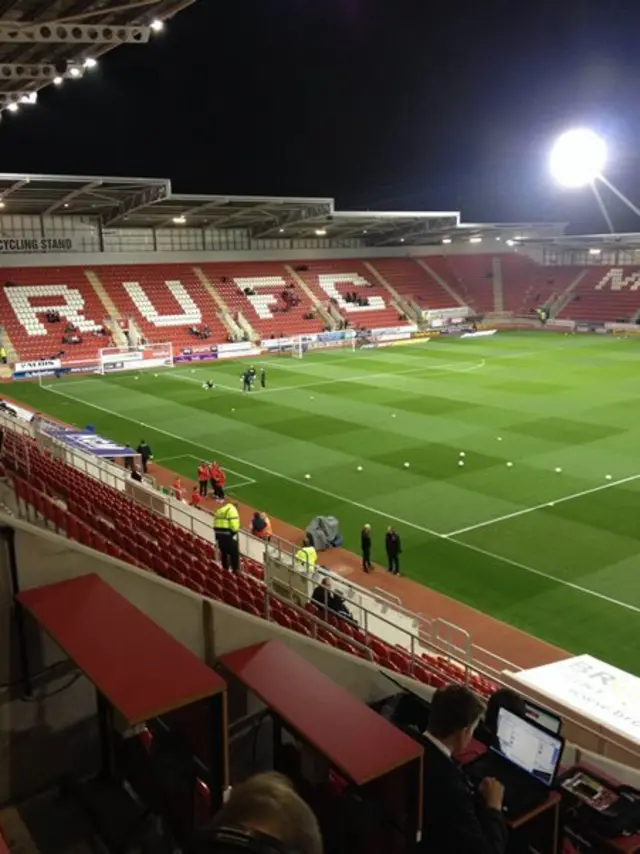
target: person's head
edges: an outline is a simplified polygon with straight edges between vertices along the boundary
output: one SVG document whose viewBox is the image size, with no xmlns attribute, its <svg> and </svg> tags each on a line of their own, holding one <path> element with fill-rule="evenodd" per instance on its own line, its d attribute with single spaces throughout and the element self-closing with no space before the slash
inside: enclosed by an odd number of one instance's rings
<svg viewBox="0 0 640 854">
<path fill-rule="evenodd" d="M 395 534 L 395 531 L 393 527 L 392 526 L 388 526 L 387 531 L 388 534 Z"/>
<path fill-rule="evenodd" d="M 322 580 L 321 585 L 327 589 L 331 589 L 331 583 L 329 578 L 327 577 L 326 577 Z"/>
<path fill-rule="evenodd" d="M 214 818 L 212 825 L 213 835 L 222 841 L 222 845 L 207 846 L 210 850 L 218 847 L 230 850 L 224 843 L 224 829 L 234 830 L 256 835 L 264 841 L 274 840 L 274 849 L 284 848 L 291 854 L 322 854 L 323 844 L 318 821 L 310 808 L 295 791 L 288 778 L 276 773 L 266 773 L 256 775 L 233 789 L 229 800 Z"/>
<path fill-rule="evenodd" d="M 464 686 L 458 685 L 449 685 L 436 691 L 432 699 L 428 729 L 429 733 L 445 745 L 455 754 L 466 748 L 471 740 L 476 726 L 484 711 L 484 704 L 471 690 Z"/>
<path fill-rule="evenodd" d="M 526 712 L 526 706 L 524 698 L 510 688 L 500 688 L 492 694 L 488 701 L 484 719 L 485 727 L 490 734 L 494 735 L 496 731 L 498 714 L 499 710 L 503 708 L 520 715 L 524 716 Z"/>
<path fill-rule="evenodd" d="M 369 532 L 371 531 L 371 526 L 369 523 L 365 523 L 363 527 L 364 531 Z"/>
</svg>

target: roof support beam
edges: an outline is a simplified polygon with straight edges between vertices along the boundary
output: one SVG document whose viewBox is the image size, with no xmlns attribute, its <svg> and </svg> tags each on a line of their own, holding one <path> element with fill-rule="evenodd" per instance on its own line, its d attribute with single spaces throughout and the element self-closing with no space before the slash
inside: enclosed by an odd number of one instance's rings
<svg viewBox="0 0 640 854">
<path fill-rule="evenodd" d="M 252 231 L 252 239 L 260 239 L 268 237 L 275 233 L 279 233 L 281 229 L 285 231 L 288 226 L 297 226 L 315 220 L 326 220 L 331 218 L 333 214 L 333 209 L 331 203 L 326 205 L 310 207 L 301 213 L 299 210 L 289 210 L 279 216 L 274 216 L 271 224 L 262 229 Z"/>
<path fill-rule="evenodd" d="M 102 185 L 102 181 L 95 181 L 95 182 L 84 184 L 64 196 L 52 204 L 42 212 L 44 217 L 52 214 L 61 207 L 67 206 L 73 199 Z"/>
<path fill-rule="evenodd" d="M 0 81 L 20 81 L 49 82 L 53 80 L 57 73 L 54 65 L 47 63 L 39 63 L 35 64 L 27 63 L 0 63 Z"/>
<path fill-rule="evenodd" d="M 153 227 L 156 229 L 161 229 L 172 225 L 175 217 L 182 216 L 188 220 L 189 217 L 197 214 L 201 214 L 212 209 L 218 208 L 228 203 L 230 199 L 226 198 L 222 198 L 214 202 L 207 203 L 197 206 L 193 206 L 160 222 Z M 177 202 L 178 200 L 172 198 L 172 202 Z"/>
<path fill-rule="evenodd" d="M 109 227 L 140 209 L 166 198 L 170 195 L 170 190 L 168 184 L 158 186 L 150 186 L 132 194 L 119 204 L 115 206 L 112 215 L 103 220 L 103 227 Z"/>
<path fill-rule="evenodd" d="M 4 201 L 8 196 L 17 191 L 29 183 L 29 179 L 24 179 L 15 182 L 7 188 L 0 193 L 0 201 Z"/>
<path fill-rule="evenodd" d="M 3 22 L 0 25 L 0 43 L 27 44 L 71 44 L 84 45 L 89 44 L 114 46 L 124 44 L 141 44 L 149 41 L 151 34 L 151 28 L 147 26 L 111 25 L 58 24 L 54 22 L 22 25 Z"/>
</svg>

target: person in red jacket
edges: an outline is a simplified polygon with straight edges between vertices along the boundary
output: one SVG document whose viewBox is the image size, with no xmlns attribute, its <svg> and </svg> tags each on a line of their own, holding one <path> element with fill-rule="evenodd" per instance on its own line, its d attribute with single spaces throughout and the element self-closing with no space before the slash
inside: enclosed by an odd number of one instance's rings
<svg viewBox="0 0 640 854">
<path fill-rule="evenodd" d="M 203 498 L 202 494 L 198 487 L 194 485 L 193 490 L 191 495 L 189 504 L 194 507 L 198 507 L 202 504 Z"/>
<path fill-rule="evenodd" d="M 207 492 L 207 486 L 209 478 L 209 465 L 203 461 L 198 466 L 197 474 L 199 487 L 199 495 L 206 498 Z"/>
<path fill-rule="evenodd" d="M 216 461 L 209 464 L 208 471 L 211 487 L 212 493 L 215 497 L 216 489 L 216 478 L 219 467 Z"/>
<path fill-rule="evenodd" d="M 173 482 L 172 487 L 174 494 L 175 499 L 182 502 L 184 495 L 184 491 L 182 485 L 181 480 L 178 475 Z"/>
<path fill-rule="evenodd" d="M 221 502 L 225 500 L 225 493 L 224 488 L 226 481 L 226 476 L 223 470 L 218 466 L 216 466 L 214 481 L 214 493 L 216 500 Z"/>
</svg>

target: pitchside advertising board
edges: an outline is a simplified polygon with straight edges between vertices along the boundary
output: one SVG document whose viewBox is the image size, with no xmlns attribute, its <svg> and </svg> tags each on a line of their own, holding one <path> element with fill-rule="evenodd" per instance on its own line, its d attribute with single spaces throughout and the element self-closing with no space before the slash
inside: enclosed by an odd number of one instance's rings
<svg viewBox="0 0 640 854">
<path fill-rule="evenodd" d="M 119 458 L 136 456 L 136 452 L 131 448 L 97 435 L 91 431 L 79 431 L 52 428 L 46 430 L 47 434 L 70 448 L 104 458 Z"/>
</svg>

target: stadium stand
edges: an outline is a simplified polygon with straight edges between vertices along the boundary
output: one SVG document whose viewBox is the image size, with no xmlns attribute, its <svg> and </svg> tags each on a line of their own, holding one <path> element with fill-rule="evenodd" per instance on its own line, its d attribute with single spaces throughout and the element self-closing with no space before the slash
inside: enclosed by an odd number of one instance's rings
<svg viewBox="0 0 640 854">
<path fill-rule="evenodd" d="M 448 657 L 427 652 L 416 658 L 402 647 L 389 644 L 338 615 L 328 614 L 326 619 L 313 601 L 300 608 L 266 591 L 263 567 L 257 562 L 243 557 L 241 575 L 225 572 L 217 560 L 217 553 L 213 544 L 146 508 L 116 489 L 41 451 L 33 440 L 6 429 L 2 457 L 3 465 L 11 472 L 16 500 L 57 532 L 90 548 L 133 565 L 193 591 L 251 614 L 271 620 L 286 628 L 360 657 L 366 658 L 385 668 L 435 687 L 449 681 L 468 681 L 482 696 L 488 696 L 496 687 L 476 671 L 470 673 Z"/>
<path fill-rule="evenodd" d="M 190 330 L 208 327 L 211 333 L 204 341 L 212 345 L 228 341 L 231 334 L 222 317 L 227 310 L 236 324 L 241 314 L 257 337 L 268 338 L 319 332 L 326 325 L 318 309 L 332 304 L 333 317 L 366 328 L 396 327 L 406 322 L 398 308 L 392 305 L 393 293 L 378 280 L 377 273 L 399 297 L 422 309 L 450 308 L 462 302 L 481 314 L 503 311 L 514 316 L 532 316 L 540 306 L 556 307 L 560 319 L 595 322 L 634 321 L 640 310 L 637 270 L 627 267 L 545 267 L 522 255 L 505 253 L 498 255 L 435 255 L 424 258 L 424 266 L 412 258 L 381 258 L 369 264 L 362 261 L 311 261 L 289 269 L 284 263 L 264 262 L 192 265 L 186 264 L 105 265 L 89 269 L 78 267 L 13 268 L 4 270 L 5 287 L 0 288 L 0 310 L 6 330 L 20 361 L 52 358 L 63 348 L 67 359 L 80 362 L 95 359 L 98 350 L 114 343 L 110 334 L 99 334 L 107 320 L 131 317 L 149 343 L 172 341 L 175 350 L 204 343 Z M 76 328 L 81 342 L 63 345 L 62 339 L 69 324 Z M 47 321 L 46 311 L 59 311 L 61 323 Z M 354 292 L 369 305 L 362 305 L 344 298 Z"/>
<path fill-rule="evenodd" d="M 0 290 L 0 314 L 14 347 L 23 361 L 51 358 L 62 349 L 66 350 L 68 358 L 80 361 L 95 358 L 98 349 L 109 345 L 109 337 L 95 335 L 102 326 L 108 313 L 81 267 L 59 267 L 37 268 L 6 268 L 0 276 L 5 285 Z M 64 328 L 70 323 L 76 327 L 81 337 L 81 343 L 63 345 Z M 46 310 L 58 310 L 61 315 L 61 322 L 47 323 Z"/>
<path fill-rule="evenodd" d="M 320 300 L 331 300 L 343 319 L 349 321 L 350 325 L 368 328 L 381 328 L 401 325 L 404 321 L 399 319 L 398 310 L 391 305 L 392 296 L 384 286 L 376 282 L 372 273 L 361 260 L 344 260 L 336 261 L 324 260 L 303 262 L 299 274 Z M 361 305 L 347 298 L 349 294 L 354 294 L 358 300 L 366 301 L 366 305 Z"/>
<path fill-rule="evenodd" d="M 434 256 L 425 259 L 431 269 L 443 278 L 454 290 L 460 294 L 465 304 L 471 306 L 480 314 L 489 313 L 495 311 L 493 287 L 492 255 L 452 255 L 450 256 Z"/>
<path fill-rule="evenodd" d="M 587 322 L 630 322 L 635 320 L 640 310 L 640 275 L 637 268 L 623 267 L 614 268 L 608 267 L 596 267 L 587 269 L 570 296 L 569 300 L 559 313 L 558 317 Z"/>
<path fill-rule="evenodd" d="M 231 264 L 202 264 L 201 269 L 228 307 L 236 321 L 240 311 L 258 334 L 264 338 L 297 335 L 321 331 L 323 324 L 316 316 L 312 319 L 305 318 L 305 314 L 314 313 L 315 306 L 311 299 L 298 285 L 283 263 L 255 262 L 243 262 Z M 284 298 L 285 291 L 293 297 L 288 303 Z"/>
<path fill-rule="evenodd" d="M 576 274 L 574 270 L 566 276 L 556 275 L 556 270 L 542 267 L 526 256 L 518 254 L 504 254 L 499 256 L 502 278 L 503 311 L 512 313 L 518 316 L 532 315 L 538 308 L 549 305 L 554 298 L 560 296 L 571 283 Z"/>
<path fill-rule="evenodd" d="M 175 348 L 190 348 L 197 340 L 189 329 L 207 327 L 212 331 L 208 340 L 212 345 L 226 340 L 228 334 L 222 322 L 218 319 L 216 306 L 190 265 L 136 265 L 132 266 L 106 266 L 97 268 L 96 273 L 121 316 L 132 316 L 149 343 L 160 343 L 171 340 Z"/>
<path fill-rule="evenodd" d="M 372 264 L 392 285 L 402 298 L 413 301 L 423 310 L 449 308 L 455 306 L 456 302 L 445 288 L 414 260 L 407 258 L 383 258 L 374 260 Z"/>
</svg>

